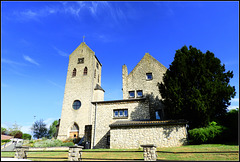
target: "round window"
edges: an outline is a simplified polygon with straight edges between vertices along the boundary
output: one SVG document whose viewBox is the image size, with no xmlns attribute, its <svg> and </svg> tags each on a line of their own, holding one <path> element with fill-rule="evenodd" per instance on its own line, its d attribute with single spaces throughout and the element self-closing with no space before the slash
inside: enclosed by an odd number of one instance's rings
<svg viewBox="0 0 240 162">
<path fill-rule="evenodd" d="M 72 108 L 76 110 L 80 108 L 81 104 L 82 103 L 78 100 L 75 100 L 73 103 L 72 107 L 74 107 Z"/>
</svg>

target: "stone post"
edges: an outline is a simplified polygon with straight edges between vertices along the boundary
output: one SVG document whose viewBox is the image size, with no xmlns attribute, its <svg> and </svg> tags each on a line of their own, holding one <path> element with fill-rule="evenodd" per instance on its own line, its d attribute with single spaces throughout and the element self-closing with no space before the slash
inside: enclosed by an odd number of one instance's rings
<svg viewBox="0 0 240 162">
<path fill-rule="evenodd" d="M 14 150 L 16 150 L 14 158 L 21 159 L 27 159 L 27 150 L 29 150 L 29 147 L 16 146 L 16 149 Z"/>
<path fill-rule="evenodd" d="M 147 144 L 149 145 L 141 145 L 142 148 L 143 146 L 143 151 L 144 161 L 156 161 L 157 159 L 156 149 L 156 145 L 152 144 Z"/>
<path fill-rule="evenodd" d="M 82 159 L 81 160 L 81 155 L 82 153 L 81 152 L 83 147 L 81 146 L 73 146 L 69 147 L 69 150 L 68 161 L 81 161 Z"/>
</svg>

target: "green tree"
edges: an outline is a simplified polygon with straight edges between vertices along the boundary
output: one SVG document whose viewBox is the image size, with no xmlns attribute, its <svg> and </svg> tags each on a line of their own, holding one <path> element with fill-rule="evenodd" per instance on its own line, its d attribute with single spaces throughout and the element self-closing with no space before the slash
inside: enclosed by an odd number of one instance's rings
<svg viewBox="0 0 240 162">
<path fill-rule="evenodd" d="M 212 52 L 208 51 L 204 54 L 199 50 L 190 46 L 189 49 L 184 45 L 180 50 L 177 50 L 175 55 L 174 60 L 170 66 L 167 70 L 163 77 L 163 83 L 159 83 L 159 89 L 162 96 L 165 107 L 164 111 L 168 119 L 185 119 L 189 121 L 190 128 L 202 127 L 207 126 L 209 122 L 214 120 L 218 116 L 224 115 L 228 106 L 230 105 L 230 101 L 236 94 L 235 87 L 230 86 L 229 82 L 233 75 L 233 71 L 229 71 L 225 72 L 225 64 L 222 65 L 220 60 L 214 56 Z"/>
<path fill-rule="evenodd" d="M 6 133 L 7 129 L 3 127 L 1 127 L 1 134 L 4 135 Z"/>
<path fill-rule="evenodd" d="M 7 129 L 9 130 L 8 133 L 9 131 L 9 135 L 14 136 L 14 138 L 22 138 L 22 134 L 23 134 L 21 131 L 21 127 L 23 127 L 19 125 L 15 122 L 12 127 L 12 128 Z"/>
<path fill-rule="evenodd" d="M 23 132 L 22 139 L 24 139 L 27 140 L 25 139 L 31 140 L 32 136 L 30 134 L 24 133 Z"/>
<path fill-rule="evenodd" d="M 31 128 L 31 129 L 33 132 L 33 137 L 37 138 L 38 139 L 43 137 L 47 137 L 48 133 L 47 135 L 47 130 L 46 125 L 41 118 L 40 120 L 35 122 Z"/>
<path fill-rule="evenodd" d="M 57 131 L 56 127 L 58 124 L 58 120 L 55 120 L 50 126 L 49 130 L 48 131 L 48 137 L 51 138 L 53 137 L 56 138 L 56 132 L 57 134 L 56 130 Z"/>
</svg>

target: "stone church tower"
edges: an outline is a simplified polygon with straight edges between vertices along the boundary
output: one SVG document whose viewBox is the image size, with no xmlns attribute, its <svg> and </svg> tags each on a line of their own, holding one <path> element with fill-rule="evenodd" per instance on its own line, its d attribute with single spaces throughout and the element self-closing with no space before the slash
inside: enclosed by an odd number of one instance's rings
<svg viewBox="0 0 240 162">
<path fill-rule="evenodd" d="M 104 91 L 101 87 L 101 73 L 102 65 L 97 58 L 92 50 L 83 42 L 71 53 L 69 57 L 69 61 L 67 74 L 65 88 L 62 110 L 61 119 L 59 127 L 58 139 L 63 140 L 69 138 L 80 137 L 80 138 L 84 136 L 85 129 L 85 125 L 91 125 L 92 121 L 92 103 L 90 102 L 97 101 L 104 101 Z"/>
</svg>

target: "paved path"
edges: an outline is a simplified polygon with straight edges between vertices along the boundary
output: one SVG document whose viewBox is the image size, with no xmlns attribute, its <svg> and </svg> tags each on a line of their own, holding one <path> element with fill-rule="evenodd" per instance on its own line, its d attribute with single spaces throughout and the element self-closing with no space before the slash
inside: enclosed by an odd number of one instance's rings
<svg viewBox="0 0 240 162">
<path fill-rule="evenodd" d="M 14 151 L 15 145 L 13 142 L 12 144 L 11 144 L 6 147 L 2 149 L 0 150 L 2 151 Z"/>
</svg>

